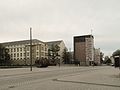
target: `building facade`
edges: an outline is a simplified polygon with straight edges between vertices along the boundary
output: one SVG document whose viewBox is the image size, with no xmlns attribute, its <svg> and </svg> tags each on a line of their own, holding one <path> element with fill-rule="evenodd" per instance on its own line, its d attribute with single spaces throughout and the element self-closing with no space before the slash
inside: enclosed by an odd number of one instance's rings
<svg viewBox="0 0 120 90">
<path fill-rule="evenodd" d="M 97 65 L 101 65 L 100 56 L 100 48 L 96 49 L 94 49 L 94 63 Z"/>
<path fill-rule="evenodd" d="M 12 64 L 15 65 L 30 65 L 30 40 L 24 40 L 22 41 L 9 42 L 3 43 L 1 44 L 6 47 L 7 48 L 8 48 Z M 34 65 L 36 60 L 40 58 L 46 58 L 48 57 L 47 53 L 48 55 L 48 48 L 47 44 L 39 40 L 35 39 L 33 39 L 32 42 L 32 64 Z"/>
<path fill-rule="evenodd" d="M 74 39 L 74 59 L 75 61 L 79 61 L 81 66 L 82 64 L 83 66 L 86 65 L 92 65 L 94 60 L 94 37 L 91 35 L 85 35 L 83 36 L 75 36 Z"/>
<path fill-rule="evenodd" d="M 52 45 L 57 45 L 61 48 L 60 49 L 58 53 L 59 56 L 60 54 L 60 60 L 62 64 L 63 58 L 62 60 L 64 49 L 66 49 L 66 48 L 65 44 L 63 40 L 58 40 L 60 41 L 55 41 L 47 42 L 48 46 L 48 49 L 50 49 Z"/>
</svg>

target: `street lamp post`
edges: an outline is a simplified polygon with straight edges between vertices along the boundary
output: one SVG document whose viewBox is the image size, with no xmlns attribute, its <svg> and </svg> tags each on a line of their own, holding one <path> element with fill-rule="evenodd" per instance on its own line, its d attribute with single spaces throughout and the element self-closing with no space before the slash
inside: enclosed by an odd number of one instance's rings
<svg viewBox="0 0 120 90">
<path fill-rule="evenodd" d="M 30 26 L 30 71 L 32 71 L 32 28 Z"/>
</svg>

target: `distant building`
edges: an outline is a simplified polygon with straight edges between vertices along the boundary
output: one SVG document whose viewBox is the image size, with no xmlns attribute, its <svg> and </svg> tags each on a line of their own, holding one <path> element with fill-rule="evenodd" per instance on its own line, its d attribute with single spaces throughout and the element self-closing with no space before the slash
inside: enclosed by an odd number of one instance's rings
<svg viewBox="0 0 120 90">
<path fill-rule="evenodd" d="M 1 43 L 2 45 L 9 49 L 10 59 L 11 57 L 12 64 L 17 65 L 30 65 L 30 40 L 25 40 L 21 41 L 17 41 L 11 42 Z M 32 42 L 32 64 L 35 64 L 35 60 L 44 57 L 42 58 L 46 58 L 48 57 L 47 53 L 48 55 L 48 49 L 47 44 L 39 40 L 35 39 L 33 39 Z"/>
<path fill-rule="evenodd" d="M 63 40 L 58 40 L 60 41 L 54 41 L 46 42 L 48 45 L 48 49 L 50 49 L 52 45 L 58 45 L 60 48 L 60 52 L 59 50 L 58 55 L 60 55 L 61 64 L 62 62 L 63 58 L 62 60 L 64 49 L 66 48 L 65 44 Z"/>
<path fill-rule="evenodd" d="M 114 61 L 114 57 L 112 56 L 110 56 L 111 63 L 114 64 L 115 62 Z"/>
<path fill-rule="evenodd" d="M 74 60 L 81 63 L 79 64 L 81 65 L 92 65 L 94 60 L 94 37 L 91 35 L 85 35 L 83 36 L 75 36 L 74 39 Z"/>
<path fill-rule="evenodd" d="M 98 49 L 94 49 L 94 63 L 97 65 L 101 65 L 100 56 L 100 48 Z"/>
<path fill-rule="evenodd" d="M 70 63 L 73 64 L 74 62 L 74 52 L 72 51 L 68 52 L 70 53 L 71 57 Z"/>
</svg>

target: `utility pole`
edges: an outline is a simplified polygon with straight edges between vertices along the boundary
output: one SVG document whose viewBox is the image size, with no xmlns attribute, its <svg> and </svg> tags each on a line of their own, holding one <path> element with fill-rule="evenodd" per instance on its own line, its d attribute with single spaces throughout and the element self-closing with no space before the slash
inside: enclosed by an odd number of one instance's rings
<svg viewBox="0 0 120 90">
<path fill-rule="evenodd" d="M 30 26 L 30 71 L 32 71 L 32 28 Z"/>
</svg>

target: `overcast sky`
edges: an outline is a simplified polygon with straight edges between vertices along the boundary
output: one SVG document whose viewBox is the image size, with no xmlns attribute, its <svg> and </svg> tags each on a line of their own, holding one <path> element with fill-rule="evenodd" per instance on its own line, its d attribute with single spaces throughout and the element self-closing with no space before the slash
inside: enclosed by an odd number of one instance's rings
<svg viewBox="0 0 120 90">
<path fill-rule="evenodd" d="M 120 48 L 120 0 L 0 0 L 0 42 L 14 41 L 23 40 L 29 39 L 29 27 L 32 27 L 33 31 L 33 38 L 38 39 L 42 41 L 63 40 L 64 40 L 65 43 L 68 49 L 71 48 L 73 51 L 73 36 L 78 36 L 82 35 L 91 34 L 91 29 L 93 30 L 92 34 L 94 35 L 95 41 L 95 47 L 97 48 L 101 48 L 101 51 L 105 53 L 105 55 L 109 55 L 113 53 L 115 50 Z"/>
</svg>

